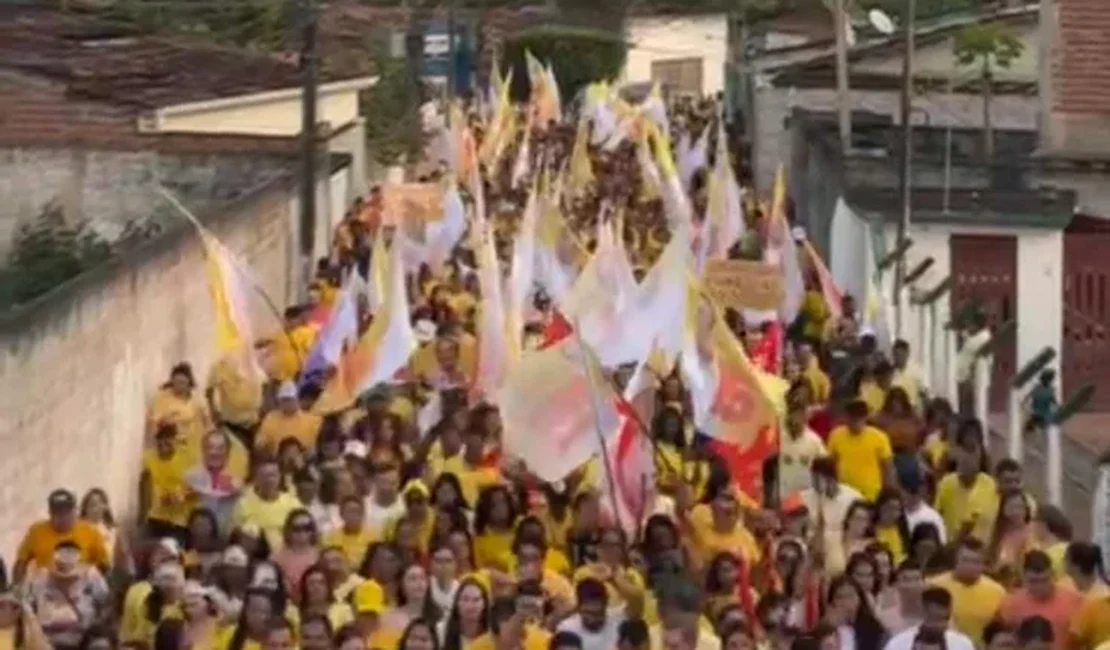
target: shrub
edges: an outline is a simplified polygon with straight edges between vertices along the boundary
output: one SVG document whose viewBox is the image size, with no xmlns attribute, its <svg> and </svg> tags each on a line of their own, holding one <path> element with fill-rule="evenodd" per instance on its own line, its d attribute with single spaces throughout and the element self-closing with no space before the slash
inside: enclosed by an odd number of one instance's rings
<svg viewBox="0 0 1110 650">
<path fill-rule="evenodd" d="M 613 79 L 619 76 L 625 61 L 627 47 L 620 30 L 613 33 L 564 27 L 545 26 L 520 32 L 506 41 L 504 47 L 504 61 L 513 68 L 513 98 L 523 102 L 529 94 L 529 87 L 525 51 L 530 52 L 541 61 L 552 64 L 557 78 L 562 99 L 566 102 L 588 84 L 603 79 Z"/>
</svg>

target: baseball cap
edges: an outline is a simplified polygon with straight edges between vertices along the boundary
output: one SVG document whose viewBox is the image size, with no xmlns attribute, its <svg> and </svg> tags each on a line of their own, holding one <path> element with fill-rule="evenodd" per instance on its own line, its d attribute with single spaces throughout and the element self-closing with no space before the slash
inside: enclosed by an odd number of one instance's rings
<svg viewBox="0 0 1110 650">
<path fill-rule="evenodd" d="M 358 585 L 355 589 L 353 601 L 355 606 L 355 610 L 357 614 L 381 614 L 385 609 L 385 596 L 384 591 L 380 584 L 374 580 L 368 580 Z"/>
<path fill-rule="evenodd" d="M 48 507 L 50 512 L 65 512 L 73 510 L 76 506 L 76 496 L 71 492 L 64 489 L 57 489 L 50 493 L 48 500 Z"/>
</svg>

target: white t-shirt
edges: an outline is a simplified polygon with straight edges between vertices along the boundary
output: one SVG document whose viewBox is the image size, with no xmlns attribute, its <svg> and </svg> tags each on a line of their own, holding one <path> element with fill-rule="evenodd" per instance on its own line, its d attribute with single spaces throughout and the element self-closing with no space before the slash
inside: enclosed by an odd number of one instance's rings
<svg viewBox="0 0 1110 650">
<path fill-rule="evenodd" d="M 587 630 L 583 625 L 580 615 L 575 614 L 559 623 L 556 629 L 557 632 L 570 632 L 580 636 L 583 650 L 612 650 L 617 647 L 619 636 L 619 627 L 625 619 L 624 613 L 611 610 L 606 614 L 606 620 L 601 629 L 595 632 Z"/>
<path fill-rule="evenodd" d="M 940 542 L 944 545 L 947 541 L 947 535 L 944 521 L 936 510 L 924 502 L 920 502 L 912 512 L 907 509 L 906 514 L 907 526 L 911 535 L 917 526 L 924 523 L 929 523 L 934 525 L 939 532 Z"/>
<path fill-rule="evenodd" d="M 912 650 L 913 646 L 913 642 L 921 626 L 915 626 L 897 634 L 890 639 L 885 646 L 884 650 Z M 945 632 L 946 650 L 975 650 L 975 647 L 970 638 L 956 631 L 950 629 Z"/>
<path fill-rule="evenodd" d="M 388 523 L 400 518 L 405 512 L 404 499 L 399 496 L 388 506 L 381 506 L 372 496 L 365 498 L 366 523 L 368 528 L 377 537 L 382 537 Z"/>
<path fill-rule="evenodd" d="M 826 533 L 838 537 L 842 535 L 844 522 L 849 508 L 855 501 L 862 500 L 861 494 L 853 488 L 841 483 L 835 497 L 820 495 L 812 488 L 804 490 L 800 496 L 808 511 L 810 517 L 815 524 L 818 520 L 819 507 L 823 514 Z"/>
<path fill-rule="evenodd" d="M 807 427 L 796 439 L 788 433 L 780 436 L 779 465 L 779 481 L 782 497 L 810 488 L 812 483 L 810 467 L 814 459 L 828 455 L 826 449 L 820 437 Z"/>
</svg>

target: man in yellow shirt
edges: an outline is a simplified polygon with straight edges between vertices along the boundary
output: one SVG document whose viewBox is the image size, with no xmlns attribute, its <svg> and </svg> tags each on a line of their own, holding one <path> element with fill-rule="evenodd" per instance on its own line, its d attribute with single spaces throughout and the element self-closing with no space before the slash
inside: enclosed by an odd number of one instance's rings
<svg viewBox="0 0 1110 650">
<path fill-rule="evenodd" d="M 232 515 L 232 527 L 236 528 L 249 524 L 257 526 L 265 536 L 271 547 L 275 551 L 283 547 L 283 528 L 289 513 L 303 506 L 297 498 L 281 489 L 281 473 L 276 459 L 269 457 L 263 457 L 255 462 L 251 485 L 243 494 L 236 505 Z"/>
<path fill-rule="evenodd" d="M 934 506 L 944 521 L 948 539 L 956 539 L 965 535 L 973 537 L 984 543 L 990 541 L 998 508 L 998 488 L 994 479 L 986 470 L 982 431 L 976 423 L 968 422 L 963 424 L 957 433 L 955 443 L 948 454 L 956 463 L 956 470 L 945 475 L 937 483 Z"/>
<path fill-rule="evenodd" d="M 802 369 L 802 375 L 808 380 L 813 391 L 813 401 L 817 404 L 825 404 L 829 399 L 831 392 L 831 382 L 828 376 L 821 368 L 811 343 L 803 342 L 798 344 L 796 351 L 799 364 Z"/>
<path fill-rule="evenodd" d="M 1006 591 L 1001 585 L 985 575 L 985 552 L 983 544 L 973 538 L 963 538 L 956 550 L 953 570 L 940 575 L 930 581 L 933 585 L 945 588 L 952 597 L 952 617 L 955 628 L 967 636 L 981 648 L 984 642 L 983 634 L 987 626 L 999 613 Z"/>
<path fill-rule="evenodd" d="M 323 542 L 325 547 L 336 547 L 342 550 L 350 565 L 354 567 L 361 567 L 368 546 L 378 538 L 366 524 L 366 517 L 365 506 L 361 497 L 356 495 L 348 495 L 341 500 L 339 509 L 342 525 L 326 533 Z"/>
<path fill-rule="evenodd" d="M 140 514 L 144 518 L 147 534 L 152 538 L 172 537 L 179 540 L 184 540 L 187 521 L 191 507 L 189 489 L 185 476 L 187 470 L 185 453 L 178 449 L 176 424 L 162 423 L 156 428 L 154 448 L 143 451 L 143 471 L 140 477 Z"/>
<path fill-rule="evenodd" d="M 47 568 L 51 566 L 56 548 L 63 543 L 71 543 L 78 548 L 80 561 L 106 571 L 110 565 L 110 558 L 101 533 L 93 524 L 78 518 L 76 496 L 67 490 L 61 489 L 52 492 L 48 498 L 49 518 L 31 525 L 19 546 L 13 571 L 13 584 L 21 583 L 32 563 L 39 568 Z"/>
<path fill-rule="evenodd" d="M 301 409 L 296 387 L 290 380 L 282 383 L 277 392 L 277 408 L 264 417 L 258 431 L 254 446 L 256 450 L 271 454 L 275 454 L 281 442 L 287 438 L 294 438 L 308 451 L 314 451 L 322 420 L 321 416 Z"/>
<path fill-rule="evenodd" d="M 868 407 L 863 401 L 857 399 L 848 404 L 846 410 L 847 424 L 835 428 L 830 434 L 828 441 L 829 455 L 835 460 L 839 481 L 855 489 L 868 501 L 874 501 L 884 486 L 894 486 L 893 451 L 887 434 L 877 428 L 867 425 Z"/>
</svg>

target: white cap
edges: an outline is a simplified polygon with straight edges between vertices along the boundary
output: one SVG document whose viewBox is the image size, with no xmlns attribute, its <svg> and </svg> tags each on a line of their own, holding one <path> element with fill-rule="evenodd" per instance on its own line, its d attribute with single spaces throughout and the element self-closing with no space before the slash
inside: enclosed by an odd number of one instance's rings
<svg viewBox="0 0 1110 650">
<path fill-rule="evenodd" d="M 414 325 L 413 329 L 415 337 L 420 343 L 427 343 L 433 340 L 436 335 L 436 326 L 434 322 L 426 319 L 419 319 Z"/>
<path fill-rule="evenodd" d="M 284 381 L 279 387 L 276 395 L 278 399 L 297 399 L 298 395 L 296 385 L 291 381 Z"/>
</svg>

